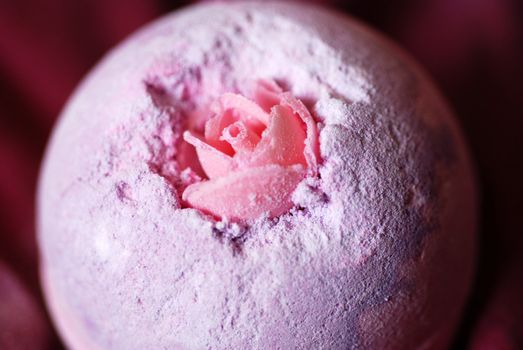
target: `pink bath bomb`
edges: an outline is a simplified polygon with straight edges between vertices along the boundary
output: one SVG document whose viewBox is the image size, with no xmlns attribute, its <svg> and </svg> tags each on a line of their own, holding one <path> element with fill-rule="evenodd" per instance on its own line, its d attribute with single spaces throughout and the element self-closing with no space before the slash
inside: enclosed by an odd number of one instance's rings
<svg viewBox="0 0 523 350">
<path fill-rule="evenodd" d="M 42 313 L 34 299 L 10 269 L 0 261 L 0 349 L 7 350 L 16 350 L 33 349 L 38 350 L 49 349 L 49 330 L 45 321 Z"/>
<path fill-rule="evenodd" d="M 171 14 L 144 28 L 111 52 L 85 79 L 66 106 L 50 141 L 41 175 L 39 191 L 39 239 L 42 255 L 42 278 L 53 317 L 66 342 L 74 349 L 335 349 L 362 348 L 375 349 L 444 348 L 452 339 L 470 284 L 474 261 L 475 189 L 468 153 L 448 106 L 422 70 L 390 41 L 346 16 L 302 4 L 241 2 L 199 5 Z M 259 80 L 273 81 L 307 107 L 317 127 L 318 168 L 281 193 L 291 199 L 271 215 L 228 219 L 220 216 L 216 206 L 206 211 L 192 207 L 183 198 L 184 186 L 193 181 L 209 181 L 192 173 L 185 165 L 198 163 L 193 145 L 182 142 L 185 131 L 209 119 L 209 106 L 227 92 L 253 99 L 254 87 Z M 223 206 L 229 208 L 241 194 L 231 181 L 227 184 L 235 196 L 224 196 Z M 257 185 L 274 195 L 270 180 Z M 238 183 L 250 197 L 249 181 Z M 212 191 L 204 193 L 216 204 Z M 204 207 L 204 195 L 197 200 Z"/>
</svg>

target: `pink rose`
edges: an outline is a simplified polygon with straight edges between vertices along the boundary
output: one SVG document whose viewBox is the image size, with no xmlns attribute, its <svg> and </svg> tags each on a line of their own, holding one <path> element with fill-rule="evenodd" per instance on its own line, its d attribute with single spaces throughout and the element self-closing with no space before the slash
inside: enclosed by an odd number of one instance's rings
<svg viewBox="0 0 523 350">
<path fill-rule="evenodd" d="M 240 220 L 254 219 L 265 213 L 272 217 L 285 213 L 292 207 L 291 195 L 298 183 L 308 176 L 317 175 L 318 155 L 318 140 L 316 124 L 304 104 L 287 92 L 283 92 L 277 84 L 271 81 L 259 81 L 252 101 L 238 94 L 227 93 L 223 95 L 210 107 L 215 115 L 206 122 L 203 137 L 187 130 L 184 134 L 184 140 L 195 147 L 200 164 L 209 179 L 189 185 L 183 193 L 182 198 L 189 206 L 219 217 Z"/>
</svg>

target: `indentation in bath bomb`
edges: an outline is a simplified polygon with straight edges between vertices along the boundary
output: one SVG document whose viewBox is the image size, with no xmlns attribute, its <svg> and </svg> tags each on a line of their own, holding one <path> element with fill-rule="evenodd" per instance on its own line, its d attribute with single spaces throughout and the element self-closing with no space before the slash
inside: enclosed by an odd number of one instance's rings
<svg viewBox="0 0 523 350">
<path fill-rule="evenodd" d="M 236 220 L 252 220 L 266 213 L 270 217 L 278 216 L 288 211 L 292 206 L 291 195 L 300 181 L 309 176 L 316 176 L 319 156 L 317 128 L 314 120 L 306 107 L 300 100 L 285 92 L 274 81 L 259 81 L 252 100 L 238 94 L 228 93 L 221 95 L 211 106 L 212 116 L 205 124 L 204 130 L 200 133 L 188 130 L 183 135 L 184 140 L 195 148 L 198 159 L 207 179 L 190 185 L 183 191 L 182 198 L 189 206 L 218 217 Z"/>
</svg>

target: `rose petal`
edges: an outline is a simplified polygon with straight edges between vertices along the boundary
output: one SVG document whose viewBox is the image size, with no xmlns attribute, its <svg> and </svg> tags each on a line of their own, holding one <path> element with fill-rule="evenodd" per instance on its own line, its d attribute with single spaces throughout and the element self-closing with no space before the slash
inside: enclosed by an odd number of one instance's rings
<svg viewBox="0 0 523 350">
<path fill-rule="evenodd" d="M 306 136 L 304 128 L 300 119 L 292 111 L 289 107 L 278 105 L 272 108 L 270 122 L 269 126 L 264 132 L 261 140 L 255 150 L 249 155 L 238 155 L 234 157 L 239 167 L 253 167 L 271 164 L 277 164 L 285 166 L 297 164 L 307 165 L 304 155 L 304 144 Z"/>
<path fill-rule="evenodd" d="M 188 131 L 185 131 L 183 135 L 185 141 L 189 143 L 195 147 L 201 166 L 206 174 L 210 179 L 227 174 L 227 173 L 233 169 L 233 161 L 231 157 L 221 152 L 208 144 L 195 135 Z"/>
<path fill-rule="evenodd" d="M 283 91 L 274 81 L 270 80 L 258 80 L 254 95 L 255 96 L 254 100 L 267 112 L 270 112 L 271 108 L 276 105 L 280 103 L 280 95 Z"/>
<path fill-rule="evenodd" d="M 222 130 L 236 121 L 235 117 L 229 112 L 218 114 L 211 118 L 205 123 L 204 134 L 205 139 L 208 144 L 220 151 L 228 155 L 232 156 L 235 152 L 229 143 L 219 140 L 222 134 Z"/>
<path fill-rule="evenodd" d="M 319 155 L 319 148 L 317 128 L 315 121 L 304 104 L 299 99 L 294 98 L 290 93 L 286 92 L 281 94 L 282 99 L 280 104 L 288 106 L 299 116 L 306 126 L 306 135 L 304 154 L 311 175 L 315 175 L 317 171 Z"/>
<path fill-rule="evenodd" d="M 190 185 L 183 193 L 182 198 L 192 207 L 214 215 L 231 219 L 240 219 L 247 220 L 254 219 L 267 212 L 270 217 L 281 215 L 292 207 L 291 195 L 296 186 L 305 177 L 305 170 L 303 166 L 299 165 L 284 167 L 276 165 L 268 165 L 263 167 L 247 169 L 232 173 L 226 176 Z"/>
<path fill-rule="evenodd" d="M 197 155 L 196 149 L 193 145 L 187 142 L 181 142 L 179 146 L 178 151 L 176 156 L 176 160 L 179 166 L 181 171 L 189 168 L 196 174 L 200 177 L 205 177 L 205 172 L 202 167 L 198 158 L 198 153 Z"/>
<path fill-rule="evenodd" d="M 269 114 L 264 111 L 261 107 L 254 102 L 238 94 L 224 93 L 210 108 L 218 115 L 226 113 L 229 109 L 237 113 L 236 120 L 242 120 L 254 131 L 260 134 L 269 122 Z"/>
</svg>

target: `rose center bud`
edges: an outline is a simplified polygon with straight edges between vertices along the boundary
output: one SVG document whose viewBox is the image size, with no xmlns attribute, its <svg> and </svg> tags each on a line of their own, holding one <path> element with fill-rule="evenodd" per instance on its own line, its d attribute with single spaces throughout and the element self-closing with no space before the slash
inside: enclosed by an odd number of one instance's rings
<svg viewBox="0 0 523 350">
<path fill-rule="evenodd" d="M 219 139 L 229 143 L 232 147 L 236 153 L 253 151 L 256 146 L 260 141 L 260 137 L 253 131 L 246 126 L 243 121 L 240 120 L 230 125 L 224 129 L 222 135 Z"/>
<path fill-rule="evenodd" d="M 183 193 L 182 198 L 189 206 L 217 217 L 235 220 L 253 220 L 265 214 L 272 217 L 284 214 L 292 207 L 291 195 L 300 181 L 307 176 L 315 176 L 317 172 L 318 154 L 318 145 L 316 124 L 304 104 L 287 92 L 283 92 L 274 82 L 263 81 L 258 83 L 253 101 L 240 95 L 228 93 L 221 96 L 212 106 L 214 116 L 206 122 L 203 135 L 188 131 L 184 132 L 184 140 L 195 147 L 199 163 L 209 179 L 189 185 Z"/>
</svg>

